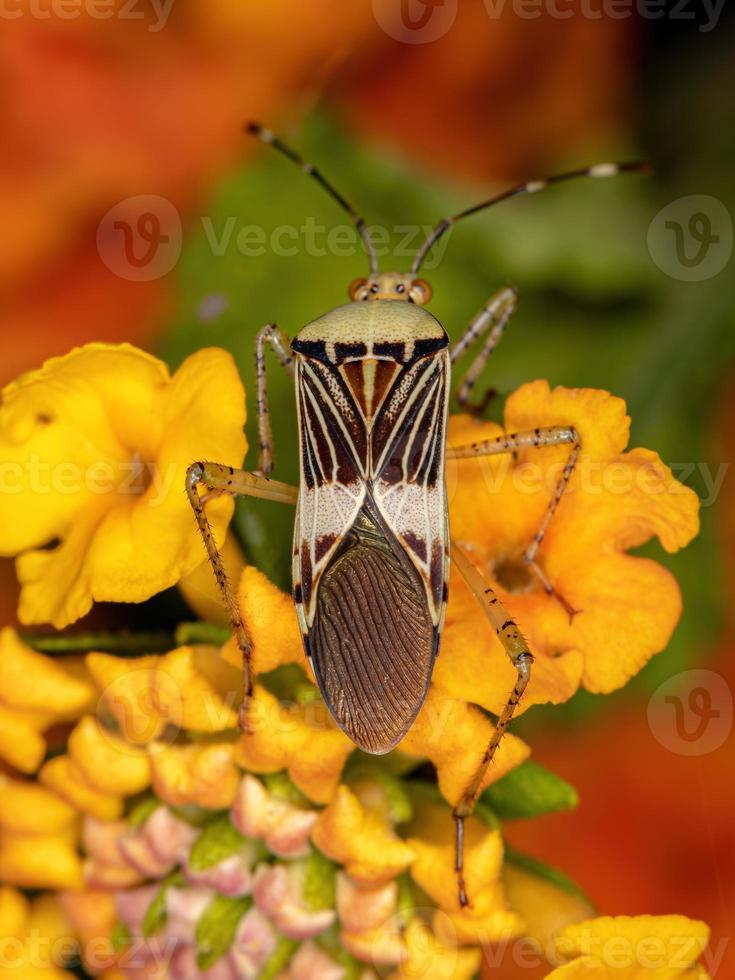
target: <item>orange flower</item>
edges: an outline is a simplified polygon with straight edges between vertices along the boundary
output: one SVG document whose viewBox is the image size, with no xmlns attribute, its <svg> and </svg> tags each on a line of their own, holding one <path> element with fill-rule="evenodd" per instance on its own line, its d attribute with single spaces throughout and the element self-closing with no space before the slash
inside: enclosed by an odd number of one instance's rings
<svg viewBox="0 0 735 980">
<path fill-rule="evenodd" d="M 555 589 L 579 612 L 572 621 L 556 598 L 547 594 L 522 561 L 522 555 L 536 534 L 569 451 L 564 447 L 523 450 L 514 457 L 500 456 L 451 462 L 448 471 L 452 532 L 497 590 L 526 635 L 537 659 L 521 710 L 536 703 L 565 701 L 581 686 L 604 694 L 621 686 L 667 644 L 680 615 L 681 597 L 673 575 L 655 562 L 625 553 L 656 536 L 669 553 L 685 546 L 698 531 L 698 501 L 694 492 L 678 483 L 656 454 L 645 449 L 626 450 L 630 424 L 623 401 L 599 390 L 555 388 L 552 392 L 546 382 L 538 381 L 520 388 L 506 401 L 505 428 L 508 433 L 555 425 L 573 425 L 580 434 L 582 447 L 574 474 L 548 529 L 538 555 L 539 564 Z M 477 614 L 475 601 L 455 575 L 452 585 L 443 647 L 433 682 L 445 692 L 498 713 L 513 683 L 513 671 L 489 625 Z M 462 416 L 451 419 L 449 444 L 459 445 L 496 438 L 503 433 L 496 424 Z"/>
</svg>

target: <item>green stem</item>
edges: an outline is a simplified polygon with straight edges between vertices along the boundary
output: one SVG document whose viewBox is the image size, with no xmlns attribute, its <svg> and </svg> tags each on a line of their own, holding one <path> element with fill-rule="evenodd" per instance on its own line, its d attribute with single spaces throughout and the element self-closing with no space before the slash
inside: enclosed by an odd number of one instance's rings
<svg viewBox="0 0 735 980">
<path fill-rule="evenodd" d="M 128 655 L 137 655 L 168 652 L 178 646 L 202 644 L 211 645 L 222 645 L 230 638 L 230 632 L 226 629 L 201 622 L 181 623 L 173 633 L 168 631 L 147 631 L 134 633 L 123 631 L 118 633 L 104 632 L 52 635 L 22 634 L 22 641 L 39 652 L 50 654 L 99 652 Z"/>
<path fill-rule="evenodd" d="M 170 632 L 160 631 L 133 633 L 123 631 L 119 633 L 106 632 L 53 635 L 44 635 L 22 634 L 21 639 L 28 645 L 37 651 L 50 654 L 99 652 L 133 654 L 138 654 L 162 652 L 172 649 L 174 642 L 174 637 Z"/>
<path fill-rule="evenodd" d="M 190 623 L 183 623 L 178 626 L 175 633 L 176 646 L 204 644 L 220 646 L 225 644 L 231 637 L 231 631 L 225 628 L 203 622 L 192 622 Z"/>
</svg>

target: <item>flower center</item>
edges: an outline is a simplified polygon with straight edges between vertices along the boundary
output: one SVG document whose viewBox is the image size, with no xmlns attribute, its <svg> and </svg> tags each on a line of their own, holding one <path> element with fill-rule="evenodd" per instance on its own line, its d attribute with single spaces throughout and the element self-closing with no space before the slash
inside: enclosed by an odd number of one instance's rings
<svg viewBox="0 0 735 980">
<path fill-rule="evenodd" d="M 534 581 L 528 567 L 520 556 L 506 556 L 494 561 L 492 567 L 493 575 L 502 589 L 511 593 L 525 593 L 531 591 Z"/>
<path fill-rule="evenodd" d="M 140 495 L 144 494 L 152 482 L 152 466 L 137 452 L 132 455 L 129 466 L 129 472 L 123 482 L 127 493 L 134 495 Z"/>
</svg>

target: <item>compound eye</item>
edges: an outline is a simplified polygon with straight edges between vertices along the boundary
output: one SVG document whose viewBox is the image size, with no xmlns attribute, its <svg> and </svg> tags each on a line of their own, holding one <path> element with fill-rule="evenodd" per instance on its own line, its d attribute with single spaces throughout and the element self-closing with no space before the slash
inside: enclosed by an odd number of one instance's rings
<svg viewBox="0 0 735 980">
<path fill-rule="evenodd" d="M 423 305 L 427 303 L 431 300 L 433 293 L 431 285 L 425 279 L 417 279 L 412 282 L 409 293 L 410 298 L 418 305 Z"/>
<path fill-rule="evenodd" d="M 370 292 L 374 294 L 378 293 L 379 292 L 379 288 L 378 284 L 373 284 L 370 288 Z"/>
<path fill-rule="evenodd" d="M 404 293 L 406 288 L 404 284 L 400 283 L 398 284 L 397 284 L 395 288 L 397 293 L 402 294 Z"/>
<path fill-rule="evenodd" d="M 348 294 L 351 300 L 355 301 L 357 300 L 364 299 L 367 294 L 365 288 L 367 284 L 367 280 L 364 278 L 357 278 L 351 282 L 348 288 Z"/>
</svg>

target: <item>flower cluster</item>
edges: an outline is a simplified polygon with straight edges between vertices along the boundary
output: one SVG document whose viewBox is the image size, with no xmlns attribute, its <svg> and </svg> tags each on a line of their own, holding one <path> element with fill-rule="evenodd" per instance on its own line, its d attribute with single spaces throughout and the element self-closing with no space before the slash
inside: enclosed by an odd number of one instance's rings
<svg viewBox="0 0 735 980">
<path fill-rule="evenodd" d="M 235 642 L 204 629 L 164 652 L 122 656 L 96 648 L 82 657 L 67 634 L 68 655 L 52 657 L 38 651 L 43 639 L 0 632 L 0 879 L 8 884 L 0 902 L 0 930 L 13 944 L 0 951 L 0 966 L 61 973 L 78 953 L 86 971 L 106 977 L 236 978 L 469 980 L 480 968 L 482 948 L 501 949 L 532 939 L 557 976 L 639 976 L 640 942 L 649 937 L 658 951 L 651 976 L 705 976 L 695 964 L 706 942 L 706 927 L 680 918 L 591 919 L 592 907 L 576 890 L 505 852 L 501 786 L 525 792 L 538 813 L 544 808 L 523 740 L 507 734 L 486 776 L 480 806 L 465 828 L 465 875 L 471 907 L 459 905 L 451 810 L 476 770 L 512 684 L 512 669 L 471 593 L 454 578 L 441 655 L 424 708 L 398 750 L 378 760 L 359 753 L 333 722 L 311 679 L 292 602 L 254 566 L 244 566 L 237 597 L 252 638 L 256 684 L 243 735 L 236 725 L 243 680 Z M 190 461 L 208 457 L 239 466 L 244 454 L 244 394 L 230 358 L 220 350 L 200 351 L 171 376 L 160 362 L 130 347 L 93 345 L 51 362 L 5 389 L 0 406 L 3 490 L 0 553 L 17 556 L 21 622 L 65 626 L 87 613 L 94 601 L 139 602 L 177 583 L 193 608 L 211 611 L 211 585 L 182 486 Z M 579 687 L 608 692 L 620 686 L 668 642 L 681 607 L 672 575 L 655 563 L 626 553 L 656 534 L 669 552 L 685 545 L 697 531 L 697 502 L 653 452 L 626 449 L 629 423 L 623 403 L 601 391 L 554 389 L 539 382 L 522 388 L 507 401 L 506 429 L 572 423 L 582 436 L 580 462 L 537 557 L 544 574 L 580 613 L 571 621 L 559 602 L 528 574 L 521 557 L 539 524 L 564 458 L 562 449 L 453 463 L 447 472 L 453 533 L 521 623 L 538 658 L 524 707 L 567 700 Z M 457 416 L 450 427 L 451 444 L 484 441 L 500 433 L 494 424 Z M 220 497 L 206 503 L 216 536 L 223 541 L 233 503 Z M 629 943 L 628 973 L 611 963 L 606 947 L 615 937 Z M 674 958 L 671 937 L 687 940 L 687 954 Z M 21 890 L 41 891 L 29 902 Z"/>
</svg>

